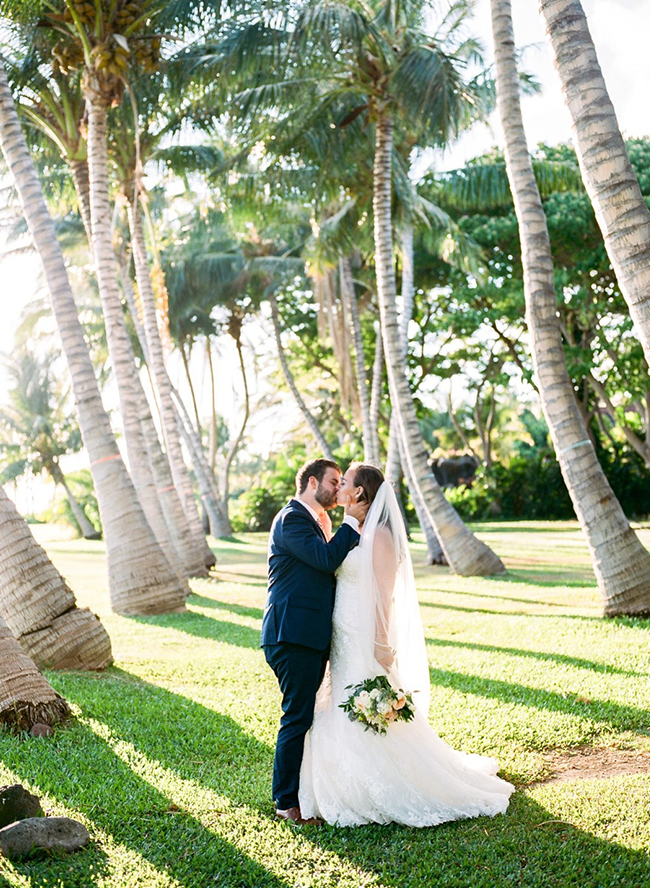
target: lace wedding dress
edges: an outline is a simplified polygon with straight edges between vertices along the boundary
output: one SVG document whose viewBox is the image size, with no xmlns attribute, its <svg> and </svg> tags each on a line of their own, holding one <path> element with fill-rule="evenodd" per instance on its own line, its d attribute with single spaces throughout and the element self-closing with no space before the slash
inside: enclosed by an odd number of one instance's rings
<svg viewBox="0 0 650 888">
<path fill-rule="evenodd" d="M 416 827 L 432 826 L 446 821 L 505 812 L 513 786 L 496 776 L 499 765 L 494 759 L 454 750 L 436 735 L 428 722 L 429 674 L 411 564 L 399 514 L 392 489 L 385 482 L 367 517 L 360 546 L 349 553 L 338 574 L 330 664 L 317 698 L 313 724 L 307 738 L 300 778 L 300 806 L 303 817 L 323 817 L 328 823 L 343 826 L 393 822 Z M 393 685 L 415 693 L 416 713 L 412 722 L 392 722 L 384 736 L 365 731 L 362 723 L 350 721 L 339 705 L 351 694 L 347 687 L 379 674 L 387 674 Z M 372 543 L 375 532 L 382 524 L 389 527 L 398 551 L 398 567 L 389 616 L 391 645 L 397 652 L 395 662 L 387 672 L 374 658 L 376 628 L 378 620 L 377 584 L 373 575 Z"/>
</svg>

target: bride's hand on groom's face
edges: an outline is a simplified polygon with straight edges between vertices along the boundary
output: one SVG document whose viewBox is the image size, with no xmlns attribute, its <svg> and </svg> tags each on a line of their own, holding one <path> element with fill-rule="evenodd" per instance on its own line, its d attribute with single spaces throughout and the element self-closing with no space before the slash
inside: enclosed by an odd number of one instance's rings
<svg viewBox="0 0 650 888">
<path fill-rule="evenodd" d="M 368 502 L 362 502 L 360 503 L 355 501 L 353 495 L 347 495 L 344 508 L 345 514 L 355 518 L 359 521 L 360 525 L 364 521 L 368 508 Z"/>
</svg>

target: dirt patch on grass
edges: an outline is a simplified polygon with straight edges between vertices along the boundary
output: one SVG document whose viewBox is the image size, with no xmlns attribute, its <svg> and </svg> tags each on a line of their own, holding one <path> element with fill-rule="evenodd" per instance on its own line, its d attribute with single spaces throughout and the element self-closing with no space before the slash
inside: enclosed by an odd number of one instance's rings
<svg viewBox="0 0 650 888">
<path fill-rule="evenodd" d="M 545 755 L 545 762 L 550 771 L 547 777 L 534 782 L 546 784 L 583 779 L 604 779 L 633 774 L 650 773 L 650 751 L 629 750 L 606 747 L 578 747 L 570 750 L 559 750 Z"/>
</svg>

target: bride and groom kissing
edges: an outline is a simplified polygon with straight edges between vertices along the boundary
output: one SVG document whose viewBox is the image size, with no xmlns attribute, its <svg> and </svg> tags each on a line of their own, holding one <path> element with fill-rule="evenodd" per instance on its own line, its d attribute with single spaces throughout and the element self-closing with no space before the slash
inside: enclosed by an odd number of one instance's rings
<svg viewBox="0 0 650 888">
<path fill-rule="evenodd" d="M 314 458 L 303 465 L 296 475 L 296 496 L 274 517 L 268 548 L 268 591 L 262 626 L 261 644 L 267 661 L 277 677 L 282 696 L 282 714 L 275 752 L 272 789 L 276 816 L 297 825 L 326 823 L 343 826 L 393 822 L 419 827 L 485 814 L 492 816 L 506 810 L 513 787 L 497 776 L 498 764 L 494 759 L 453 750 L 429 726 L 429 669 L 413 570 L 403 518 L 393 489 L 376 466 L 354 462 L 343 475 L 334 461 Z M 416 710 L 403 719 L 389 719 L 380 731 L 361 716 L 366 707 L 357 700 L 360 712 L 351 713 L 350 688 L 384 686 L 402 706 L 407 697 Z M 343 522 L 334 535 L 328 512 L 338 505 L 345 507 Z"/>
</svg>

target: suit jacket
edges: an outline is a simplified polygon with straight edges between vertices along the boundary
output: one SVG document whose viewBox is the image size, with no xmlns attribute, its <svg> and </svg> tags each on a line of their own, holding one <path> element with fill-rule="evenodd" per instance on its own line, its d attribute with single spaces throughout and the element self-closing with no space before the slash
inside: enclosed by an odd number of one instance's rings
<svg viewBox="0 0 650 888">
<path fill-rule="evenodd" d="M 349 524 L 343 524 L 328 543 L 319 524 L 298 500 L 291 500 L 275 517 L 270 533 L 268 556 L 268 592 L 262 624 L 261 646 L 288 642 L 324 651 L 330 646 L 332 627 L 332 616 L 336 583 L 335 572 L 351 549 L 358 545 L 360 536 Z"/>
</svg>

